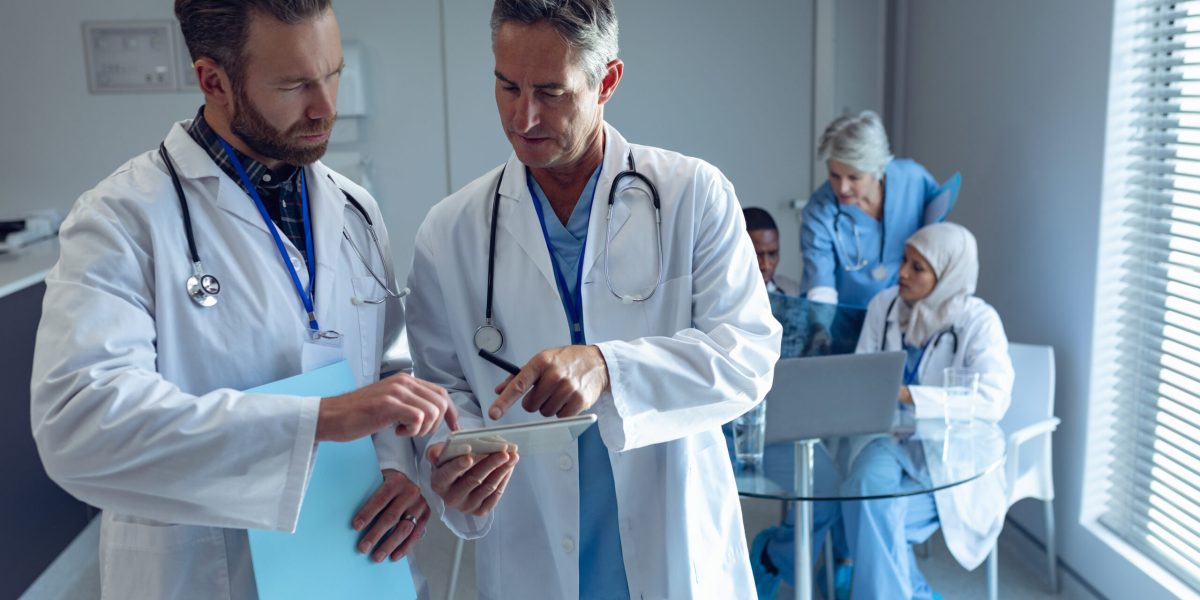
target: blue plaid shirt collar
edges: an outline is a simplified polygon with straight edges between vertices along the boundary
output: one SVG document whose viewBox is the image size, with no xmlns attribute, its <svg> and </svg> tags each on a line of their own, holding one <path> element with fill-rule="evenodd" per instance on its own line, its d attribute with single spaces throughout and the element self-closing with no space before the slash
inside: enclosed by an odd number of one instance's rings
<svg viewBox="0 0 1200 600">
<path fill-rule="evenodd" d="M 268 196 L 273 197 L 279 194 L 281 187 L 289 187 L 298 190 L 300 168 L 292 165 L 285 165 L 275 172 L 264 164 L 234 149 L 234 154 L 245 170 L 249 179 L 265 202 Z M 202 105 L 188 129 L 188 133 L 210 156 L 219 167 L 234 181 L 245 189 L 233 163 L 221 142 L 221 139 L 204 118 L 204 108 Z"/>
</svg>

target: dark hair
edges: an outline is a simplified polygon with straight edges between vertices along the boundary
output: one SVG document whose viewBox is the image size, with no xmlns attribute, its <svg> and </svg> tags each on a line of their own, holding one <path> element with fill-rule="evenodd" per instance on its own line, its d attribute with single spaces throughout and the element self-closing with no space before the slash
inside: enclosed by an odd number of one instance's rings
<svg viewBox="0 0 1200 600">
<path fill-rule="evenodd" d="M 552 25 L 573 50 L 577 64 L 584 70 L 589 85 L 595 87 L 603 78 L 606 65 L 618 56 L 618 20 L 611 0 L 496 0 L 491 19 L 493 45 L 501 25 L 510 21 L 530 25 L 545 21 Z"/>
<path fill-rule="evenodd" d="M 255 12 L 270 16 L 283 23 L 296 24 L 319 16 L 331 7 L 331 0 L 175 0 L 175 12 L 193 62 L 205 57 L 209 58 L 225 69 L 235 86 L 240 86 L 245 65 L 245 51 L 250 19 Z"/>
<path fill-rule="evenodd" d="M 778 230 L 776 223 L 770 214 L 765 209 L 753 207 L 743 209 L 744 219 L 745 217 L 747 231 L 766 230 Z"/>
</svg>

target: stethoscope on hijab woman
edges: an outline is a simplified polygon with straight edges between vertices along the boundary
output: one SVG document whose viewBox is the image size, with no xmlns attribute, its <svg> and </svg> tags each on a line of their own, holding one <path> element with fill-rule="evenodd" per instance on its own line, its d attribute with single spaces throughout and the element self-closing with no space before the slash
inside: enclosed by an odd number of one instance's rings
<svg viewBox="0 0 1200 600">
<path fill-rule="evenodd" d="M 950 326 L 937 334 L 921 348 L 921 355 L 916 364 L 911 367 L 905 365 L 904 380 L 905 385 L 910 385 L 915 382 L 917 373 L 928 349 L 937 350 L 944 335 L 950 334 L 952 341 L 952 350 L 955 356 L 958 352 L 959 340 L 954 327 Z M 880 341 L 879 352 L 886 352 L 886 345 L 889 329 L 891 325 L 890 317 L 897 301 L 901 298 L 897 297 L 892 299 L 884 316 L 884 327 Z M 902 347 L 904 345 L 902 333 Z"/>
</svg>

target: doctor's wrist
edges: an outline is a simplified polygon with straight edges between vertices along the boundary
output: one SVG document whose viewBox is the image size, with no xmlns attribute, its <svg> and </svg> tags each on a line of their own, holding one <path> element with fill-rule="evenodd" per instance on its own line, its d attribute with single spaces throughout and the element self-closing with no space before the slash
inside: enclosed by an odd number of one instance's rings
<svg viewBox="0 0 1200 600">
<path fill-rule="evenodd" d="M 602 352 L 597 345 L 592 344 L 587 347 L 594 363 L 594 370 L 597 376 L 600 377 L 601 389 L 601 393 L 611 391 L 611 381 L 606 360 Z"/>
</svg>

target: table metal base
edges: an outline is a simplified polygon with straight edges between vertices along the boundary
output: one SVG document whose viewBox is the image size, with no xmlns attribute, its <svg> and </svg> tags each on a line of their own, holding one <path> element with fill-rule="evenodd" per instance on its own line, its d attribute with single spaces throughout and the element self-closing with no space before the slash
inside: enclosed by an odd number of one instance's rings
<svg viewBox="0 0 1200 600">
<path fill-rule="evenodd" d="M 795 596 L 798 600 L 811 600 L 813 583 L 812 562 L 812 546 L 813 506 L 811 501 L 800 500 L 794 502 L 795 526 L 794 525 L 795 559 L 794 569 L 796 579 Z M 798 496 L 810 498 L 813 494 L 813 461 L 815 446 L 820 440 L 816 439 L 795 441 L 795 484 Z M 827 565 L 827 570 L 831 569 L 833 565 Z"/>
</svg>

